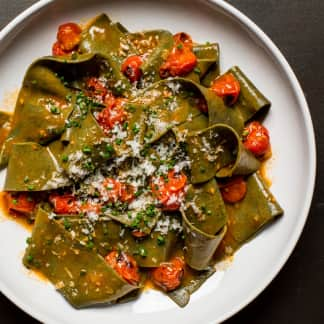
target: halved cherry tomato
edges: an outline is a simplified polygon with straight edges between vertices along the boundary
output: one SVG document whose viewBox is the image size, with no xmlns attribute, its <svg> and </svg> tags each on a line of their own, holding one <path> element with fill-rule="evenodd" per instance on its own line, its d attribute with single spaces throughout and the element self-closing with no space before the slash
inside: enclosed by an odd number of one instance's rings
<svg viewBox="0 0 324 324">
<path fill-rule="evenodd" d="M 99 80 L 99 79 L 95 77 L 90 77 L 86 82 L 86 87 L 88 91 L 88 93 L 91 97 L 95 97 L 98 100 L 102 102 L 104 101 L 108 93 L 108 89 L 105 87 L 104 83 Z"/>
<path fill-rule="evenodd" d="M 174 36 L 174 45 L 165 62 L 161 65 L 160 70 L 160 77 L 164 78 L 171 76 L 183 76 L 187 74 L 192 71 L 195 67 L 197 63 L 197 58 L 192 50 L 192 42 L 191 37 L 187 34 L 183 33 L 179 33 Z"/>
<path fill-rule="evenodd" d="M 122 124 L 127 118 L 127 114 L 123 106 L 124 106 L 125 102 L 126 102 L 125 99 L 119 98 L 114 100 L 113 104 L 109 107 L 108 106 L 105 108 L 98 114 L 97 119 L 98 122 L 105 132 L 109 132 L 114 126 L 116 124 Z"/>
<path fill-rule="evenodd" d="M 53 56 L 65 56 L 70 54 L 70 52 L 68 52 L 64 51 L 62 47 L 61 46 L 61 45 L 58 41 L 54 43 L 52 48 L 52 52 Z"/>
<path fill-rule="evenodd" d="M 219 77 L 214 80 L 211 86 L 211 90 L 215 92 L 218 96 L 223 98 L 228 101 L 230 105 L 234 104 L 237 100 L 239 96 L 240 92 L 240 84 L 239 82 L 232 73 L 227 73 Z"/>
<path fill-rule="evenodd" d="M 222 196 L 225 202 L 230 203 L 235 203 L 240 201 L 245 197 L 247 190 L 247 186 L 246 181 L 244 181 L 243 177 L 236 177 L 232 179 L 227 183 L 222 185 L 221 184 L 220 188 Z"/>
<path fill-rule="evenodd" d="M 57 41 L 60 43 L 63 50 L 69 52 L 76 48 L 80 42 L 81 38 L 81 34 L 82 30 L 78 24 L 74 23 L 66 23 L 59 26 L 57 36 Z"/>
<path fill-rule="evenodd" d="M 140 66 L 141 66 L 143 62 L 141 57 L 136 55 L 134 55 L 129 57 L 122 63 L 121 70 L 122 72 L 132 83 L 139 80 L 141 76 L 142 72 L 141 73 Z"/>
<path fill-rule="evenodd" d="M 258 122 L 257 121 L 253 121 L 246 127 L 243 133 L 248 133 L 246 134 L 248 135 L 244 136 L 243 142 L 244 146 L 255 155 L 257 156 L 261 156 L 265 154 L 270 148 L 270 138 L 268 130 L 262 125 Z"/>
<path fill-rule="evenodd" d="M 175 289 L 180 286 L 184 273 L 184 266 L 185 264 L 181 257 L 176 257 L 168 262 L 161 263 L 160 266 L 151 271 L 151 278 L 154 284 L 161 288 L 165 291 L 171 291 Z"/>
<path fill-rule="evenodd" d="M 132 257 L 124 252 L 111 251 L 105 258 L 105 261 L 125 280 L 129 283 L 133 285 L 138 285 L 139 281 L 140 283 L 140 278 L 139 271 L 136 260 Z"/>
<path fill-rule="evenodd" d="M 53 204 L 54 208 L 54 212 L 58 214 L 70 214 L 79 213 L 80 210 L 77 202 L 75 197 L 73 195 L 69 194 L 60 195 L 55 193 L 54 193 L 49 196 L 49 201 Z"/>
<path fill-rule="evenodd" d="M 20 213 L 29 214 L 33 212 L 36 206 L 36 202 L 34 198 L 30 194 L 26 193 L 19 193 L 15 194 L 9 194 L 8 198 L 9 198 L 8 202 L 8 206 L 9 210 L 15 211 Z"/>
<path fill-rule="evenodd" d="M 186 175 L 182 173 L 176 174 L 174 170 L 170 170 L 166 179 L 162 176 L 158 178 L 153 178 L 151 182 L 151 186 L 152 192 L 160 202 L 163 206 L 163 210 L 173 211 L 179 209 L 182 200 L 184 195 L 184 189 L 187 179 Z"/>
</svg>

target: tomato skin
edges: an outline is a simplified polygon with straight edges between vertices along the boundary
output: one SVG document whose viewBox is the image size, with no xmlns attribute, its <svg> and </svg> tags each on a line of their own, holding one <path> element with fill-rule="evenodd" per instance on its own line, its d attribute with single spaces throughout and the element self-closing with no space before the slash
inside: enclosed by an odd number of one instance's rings
<svg viewBox="0 0 324 324">
<path fill-rule="evenodd" d="M 62 49 L 61 45 L 58 41 L 54 43 L 52 48 L 52 52 L 53 56 L 65 56 L 70 54 L 70 52 L 67 52 Z"/>
<path fill-rule="evenodd" d="M 244 146 L 256 156 L 258 157 L 263 155 L 269 151 L 270 147 L 270 138 L 268 130 L 261 124 L 257 121 L 253 121 L 245 128 L 244 132 L 248 133 L 247 134 L 244 139 L 243 142 Z"/>
<path fill-rule="evenodd" d="M 143 62 L 141 57 L 136 55 L 132 55 L 134 56 L 129 56 L 123 63 L 121 67 L 122 72 L 130 81 L 132 83 L 139 80 L 142 74 L 140 67 L 141 66 Z"/>
<path fill-rule="evenodd" d="M 130 284 L 134 285 L 138 285 L 140 281 L 140 276 L 136 260 L 132 257 L 124 252 L 111 251 L 105 258 L 105 261 L 126 281 Z"/>
<path fill-rule="evenodd" d="M 175 77 L 176 76 L 183 76 L 187 74 L 193 70 L 197 64 L 197 58 L 192 51 L 193 44 L 191 38 L 188 34 L 184 33 L 179 33 L 174 35 L 174 45 L 165 62 L 161 66 L 159 71 L 161 78 L 165 78 L 171 76 Z"/>
<path fill-rule="evenodd" d="M 74 23 L 66 23 L 59 26 L 57 34 L 57 40 L 61 45 L 62 49 L 65 51 L 70 52 L 77 47 L 80 42 L 81 38 L 81 34 L 82 30 L 78 24 Z"/>
<path fill-rule="evenodd" d="M 239 96 L 241 88 L 240 89 L 240 84 L 239 82 L 232 73 L 227 73 L 219 77 L 214 80 L 211 86 L 211 90 L 215 92 L 218 96 L 227 100 L 230 105 L 233 105 L 237 100 Z"/>
<path fill-rule="evenodd" d="M 134 230 L 133 232 L 132 230 L 132 235 L 137 238 L 142 238 L 147 236 L 148 234 L 145 233 L 139 230 Z"/>
<path fill-rule="evenodd" d="M 181 257 L 176 257 L 168 262 L 161 263 L 160 266 L 151 271 L 151 278 L 154 284 L 161 288 L 166 292 L 174 290 L 180 286 L 184 273 L 184 266 L 185 264 Z"/>
<path fill-rule="evenodd" d="M 26 193 L 19 193 L 17 194 L 10 194 L 8 198 L 8 209 L 11 211 L 20 212 L 18 213 L 28 214 L 32 213 L 35 209 L 36 205 L 36 201 L 35 200 L 30 194 Z"/>
<path fill-rule="evenodd" d="M 181 43 L 185 46 L 191 49 L 192 49 L 193 45 L 193 43 L 192 39 L 190 35 L 184 32 L 180 32 L 174 35 L 173 36 L 174 41 L 177 46 L 180 42 Z"/>
<path fill-rule="evenodd" d="M 54 212 L 58 214 L 75 214 L 79 213 L 80 210 L 75 197 L 73 195 L 69 194 L 60 195 L 55 193 L 54 193 L 49 196 L 49 200 L 52 204 L 54 207 Z"/>
<path fill-rule="evenodd" d="M 247 186 L 246 181 L 244 181 L 243 177 L 236 177 L 232 179 L 227 183 L 221 186 L 220 187 L 221 193 L 223 198 L 226 203 L 235 203 L 240 201 L 245 197 L 247 190 Z"/>
<path fill-rule="evenodd" d="M 93 212 L 97 214 L 100 214 L 102 206 L 102 205 L 98 203 L 86 202 L 85 204 L 81 204 L 80 207 L 80 211 L 85 213 L 88 212 Z"/>
<path fill-rule="evenodd" d="M 187 180 L 186 174 L 182 173 L 176 174 L 174 170 L 170 170 L 168 173 L 167 180 L 162 176 L 158 178 L 153 178 L 151 182 L 151 189 L 153 194 L 159 201 L 162 205 L 162 209 L 166 211 L 174 211 L 180 209 L 181 202 L 184 196 L 184 191 Z"/>
</svg>

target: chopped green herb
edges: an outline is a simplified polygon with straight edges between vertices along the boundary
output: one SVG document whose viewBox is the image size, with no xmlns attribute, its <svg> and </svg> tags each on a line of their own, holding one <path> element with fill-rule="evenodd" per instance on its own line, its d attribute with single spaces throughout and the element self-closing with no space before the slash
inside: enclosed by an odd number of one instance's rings
<svg viewBox="0 0 324 324">
<path fill-rule="evenodd" d="M 32 255 L 28 255 L 26 258 L 26 259 L 28 263 L 32 263 L 34 259 Z"/>
<path fill-rule="evenodd" d="M 157 237 L 157 243 L 160 247 L 161 246 L 165 244 L 165 237 L 160 235 Z"/>
<path fill-rule="evenodd" d="M 64 218 L 63 223 L 64 227 L 66 230 L 70 230 L 71 229 L 71 225 L 70 221 L 66 218 Z"/>
<path fill-rule="evenodd" d="M 56 106 L 52 105 L 50 108 L 51 113 L 57 115 L 61 113 L 60 109 Z"/>
<path fill-rule="evenodd" d="M 27 190 L 32 191 L 34 190 L 34 185 L 28 185 L 27 188 Z"/>
<path fill-rule="evenodd" d="M 85 269 L 81 269 L 80 272 L 80 276 L 85 276 L 87 274 L 87 270 Z"/>
<path fill-rule="evenodd" d="M 177 47 L 180 51 L 183 47 L 183 44 L 181 43 L 180 42 L 177 46 Z"/>
<path fill-rule="evenodd" d="M 82 150 L 84 152 L 82 153 L 89 154 L 93 151 L 92 150 L 89 146 L 84 146 Z"/>
<path fill-rule="evenodd" d="M 134 134 L 138 134 L 140 130 L 139 126 L 136 124 L 134 124 L 132 128 L 132 130 Z"/>
<path fill-rule="evenodd" d="M 146 249 L 143 247 L 139 247 L 138 250 L 138 254 L 142 257 L 147 257 L 148 253 Z"/>
<path fill-rule="evenodd" d="M 117 145 L 121 145 L 123 141 L 121 140 L 123 139 L 117 138 L 115 141 L 115 142 Z"/>
<path fill-rule="evenodd" d="M 201 70 L 197 67 L 196 68 L 195 67 L 193 71 L 195 72 L 193 73 L 200 74 L 201 72 Z"/>
<path fill-rule="evenodd" d="M 17 199 L 12 199 L 12 204 L 17 205 L 18 201 Z"/>
<path fill-rule="evenodd" d="M 65 163 L 68 162 L 69 158 L 68 155 L 64 155 L 66 154 L 62 155 L 62 159 L 61 157 L 62 161 L 63 162 Z"/>
<path fill-rule="evenodd" d="M 32 240 L 31 236 L 30 238 L 29 236 L 26 240 L 26 242 L 28 245 L 31 244 Z"/>
<path fill-rule="evenodd" d="M 87 248 L 92 249 L 94 247 L 94 243 L 92 241 L 88 241 L 86 245 Z"/>
<path fill-rule="evenodd" d="M 24 179 L 24 183 L 28 183 L 29 181 L 29 177 L 27 175 Z"/>
</svg>

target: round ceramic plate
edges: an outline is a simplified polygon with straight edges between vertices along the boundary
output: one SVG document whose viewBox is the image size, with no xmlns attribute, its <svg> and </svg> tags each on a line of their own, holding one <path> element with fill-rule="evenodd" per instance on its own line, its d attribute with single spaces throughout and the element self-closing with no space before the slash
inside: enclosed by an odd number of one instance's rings
<svg viewBox="0 0 324 324">
<path fill-rule="evenodd" d="M 182 310 L 160 292 L 149 290 L 144 292 L 139 300 L 121 305 L 75 310 L 51 286 L 30 275 L 24 268 L 21 261 L 28 232 L 18 224 L 7 219 L 0 223 L 0 287 L 2 292 L 21 308 L 42 322 L 51 323 L 128 323 L 131 318 L 132 323 L 214 323 L 224 320 L 245 306 L 263 290 L 276 275 L 291 253 L 300 235 L 308 213 L 312 196 L 315 177 L 315 147 L 313 129 L 306 101 L 296 78 L 282 54 L 262 31 L 239 11 L 222 1 L 215 0 L 195 1 L 105 0 L 63 0 L 53 1 L 45 0 L 39 2 L 11 22 L 0 34 L 0 104 L 13 109 L 14 103 L 8 99 L 8 95 L 19 88 L 28 65 L 36 58 L 50 53 L 58 24 L 69 21 L 84 21 L 104 11 L 115 21 L 119 21 L 132 31 L 163 28 L 176 32 L 184 31 L 192 35 L 196 42 L 215 41 L 220 43 L 222 72 L 233 65 L 238 65 L 273 103 L 265 123 L 270 131 L 274 156 L 267 170 L 273 182 L 271 189 L 285 211 L 284 216 L 266 229 L 237 252 L 233 261 L 225 271 L 219 271 L 202 286 L 192 297 L 189 305 Z M 1 172 L 0 187 L 2 187 L 5 173 Z"/>
</svg>

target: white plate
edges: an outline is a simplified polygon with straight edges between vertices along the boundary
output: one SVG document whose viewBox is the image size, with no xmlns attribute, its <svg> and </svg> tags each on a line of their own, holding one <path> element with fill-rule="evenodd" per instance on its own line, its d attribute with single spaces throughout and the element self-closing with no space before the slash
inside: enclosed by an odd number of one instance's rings
<svg viewBox="0 0 324 324">
<path fill-rule="evenodd" d="M 44 0 L 34 5 L 10 23 L 0 34 L 0 103 L 4 100 L 7 92 L 19 88 L 26 68 L 36 58 L 49 53 L 55 37 L 57 26 L 63 22 L 84 20 L 102 12 L 109 14 L 114 20 L 122 22 L 132 31 L 147 29 L 164 28 L 174 32 L 187 31 L 197 42 L 218 41 L 221 47 L 221 67 L 223 72 L 232 65 L 239 65 L 272 102 L 272 108 L 266 119 L 266 125 L 270 130 L 274 156 L 270 170 L 273 184 L 271 189 L 285 210 L 285 215 L 242 248 L 235 256 L 234 261 L 225 272 L 219 271 L 194 295 L 186 308 L 180 309 L 166 297 L 155 291 L 146 291 L 138 301 L 118 306 L 74 310 L 51 286 L 28 275 L 21 262 L 27 232 L 15 222 L 7 221 L 0 222 L 0 288 L 3 293 L 29 314 L 46 323 L 127 323 L 131 319 L 132 323 L 214 323 L 224 320 L 245 306 L 265 288 L 279 271 L 291 253 L 301 233 L 308 213 L 313 192 L 315 176 L 315 144 L 311 119 L 303 93 L 294 74 L 279 50 L 258 27 L 240 12 L 224 2 L 216 0 L 204 1 L 144 1 L 98 0 L 86 1 L 60 0 L 56 1 Z M 2 171 L 0 181 L 2 186 L 4 175 Z"/>
</svg>

